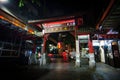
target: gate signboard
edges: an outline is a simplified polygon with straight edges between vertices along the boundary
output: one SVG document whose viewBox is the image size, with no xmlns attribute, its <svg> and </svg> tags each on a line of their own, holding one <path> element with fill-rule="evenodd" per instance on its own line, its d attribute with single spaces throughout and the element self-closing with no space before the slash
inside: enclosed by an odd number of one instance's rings
<svg viewBox="0 0 120 80">
<path fill-rule="evenodd" d="M 42 25 L 45 31 L 45 33 L 49 33 L 58 32 L 71 31 L 75 30 L 74 29 L 75 24 L 75 20 L 73 19 L 69 20 L 65 20 L 53 22 L 43 23 Z"/>
</svg>

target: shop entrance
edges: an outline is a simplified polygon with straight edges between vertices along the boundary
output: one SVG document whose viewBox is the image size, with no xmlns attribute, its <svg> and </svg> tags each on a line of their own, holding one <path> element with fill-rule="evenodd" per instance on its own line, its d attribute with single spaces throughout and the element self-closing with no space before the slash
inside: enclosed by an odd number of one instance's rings
<svg viewBox="0 0 120 80">
<path fill-rule="evenodd" d="M 114 63 L 114 67 L 120 67 L 120 57 L 118 45 L 117 41 L 114 41 L 110 44 L 112 44 L 112 51 L 114 58 L 113 57 Z"/>
<path fill-rule="evenodd" d="M 64 32 L 52 33 L 48 33 L 51 35 L 48 36 L 48 40 L 46 42 L 46 48 L 47 58 L 48 62 L 56 62 L 58 58 L 60 60 L 62 61 L 60 62 L 70 62 L 71 60 L 69 59 L 71 59 L 70 55 L 71 57 L 70 52 L 73 50 L 71 49 L 75 49 L 75 38 L 71 33 L 69 30 L 68 32 Z M 63 56 L 67 56 L 64 58 L 63 60 Z M 63 52 L 66 52 L 64 55 Z M 65 59 L 67 60 L 64 60 Z"/>
<path fill-rule="evenodd" d="M 79 37 L 78 35 L 79 41 L 79 47 L 80 55 L 81 65 L 89 65 L 89 56 L 88 49 L 89 51 L 88 44 L 88 35 L 80 35 Z"/>
</svg>

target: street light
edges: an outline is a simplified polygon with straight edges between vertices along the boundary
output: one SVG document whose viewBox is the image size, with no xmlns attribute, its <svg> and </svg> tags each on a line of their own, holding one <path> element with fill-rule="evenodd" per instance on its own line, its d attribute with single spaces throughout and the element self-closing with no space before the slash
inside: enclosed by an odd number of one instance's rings
<svg viewBox="0 0 120 80">
<path fill-rule="evenodd" d="M 0 0 L 0 3 L 7 3 L 9 1 L 7 0 Z"/>
</svg>

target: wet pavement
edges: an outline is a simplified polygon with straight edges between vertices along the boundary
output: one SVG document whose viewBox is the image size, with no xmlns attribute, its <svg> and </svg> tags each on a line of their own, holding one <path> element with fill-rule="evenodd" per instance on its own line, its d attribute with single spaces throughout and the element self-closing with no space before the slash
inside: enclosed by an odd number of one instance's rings
<svg viewBox="0 0 120 80">
<path fill-rule="evenodd" d="M 62 62 L 61 59 L 57 59 L 57 61 L 53 63 L 47 64 L 45 66 L 33 65 L 25 65 L 27 66 L 23 65 L 23 66 L 18 65 L 10 66 L 12 65 L 7 65 L 3 67 L 0 68 L 0 75 L 1 79 L 0 80 L 9 80 L 7 79 L 16 80 L 120 80 L 120 69 L 112 68 L 114 67 L 101 63 L 96 63 L 96 67 L 95 69 L 91 69 L 87 66 L 89 65 L 83 65 L 80 67 L 75 67 L 73 62 Z"/>
</svg>

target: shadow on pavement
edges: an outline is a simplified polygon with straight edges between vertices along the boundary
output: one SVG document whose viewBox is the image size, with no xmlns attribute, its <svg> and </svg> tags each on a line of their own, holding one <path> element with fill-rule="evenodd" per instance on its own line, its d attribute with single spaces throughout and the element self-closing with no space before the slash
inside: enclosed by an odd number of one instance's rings
<svg viewBox="0 0 120 80">
<path fill-rule="evenodd" d="M 1 79 L 0 80 L 9 80 L 7 79 L 14 80 L 35 80 L 39 79 L 50 72 L 50 70 L 43 68 L 38 67 L 40 66 L 36 66 L 36 69 L 34 64 L 34 67 L 30 65 L 31 66 L 27 65 L 16 65 L 10 64 L 12 65 L 8 64 L 10 65 L 6 64 L 8 65 L 3 64 L 5 65 L 1 64 L 3 65 L 0 64 L 1 65 L 0 68 L 0 75 Z"/>
</svg>

